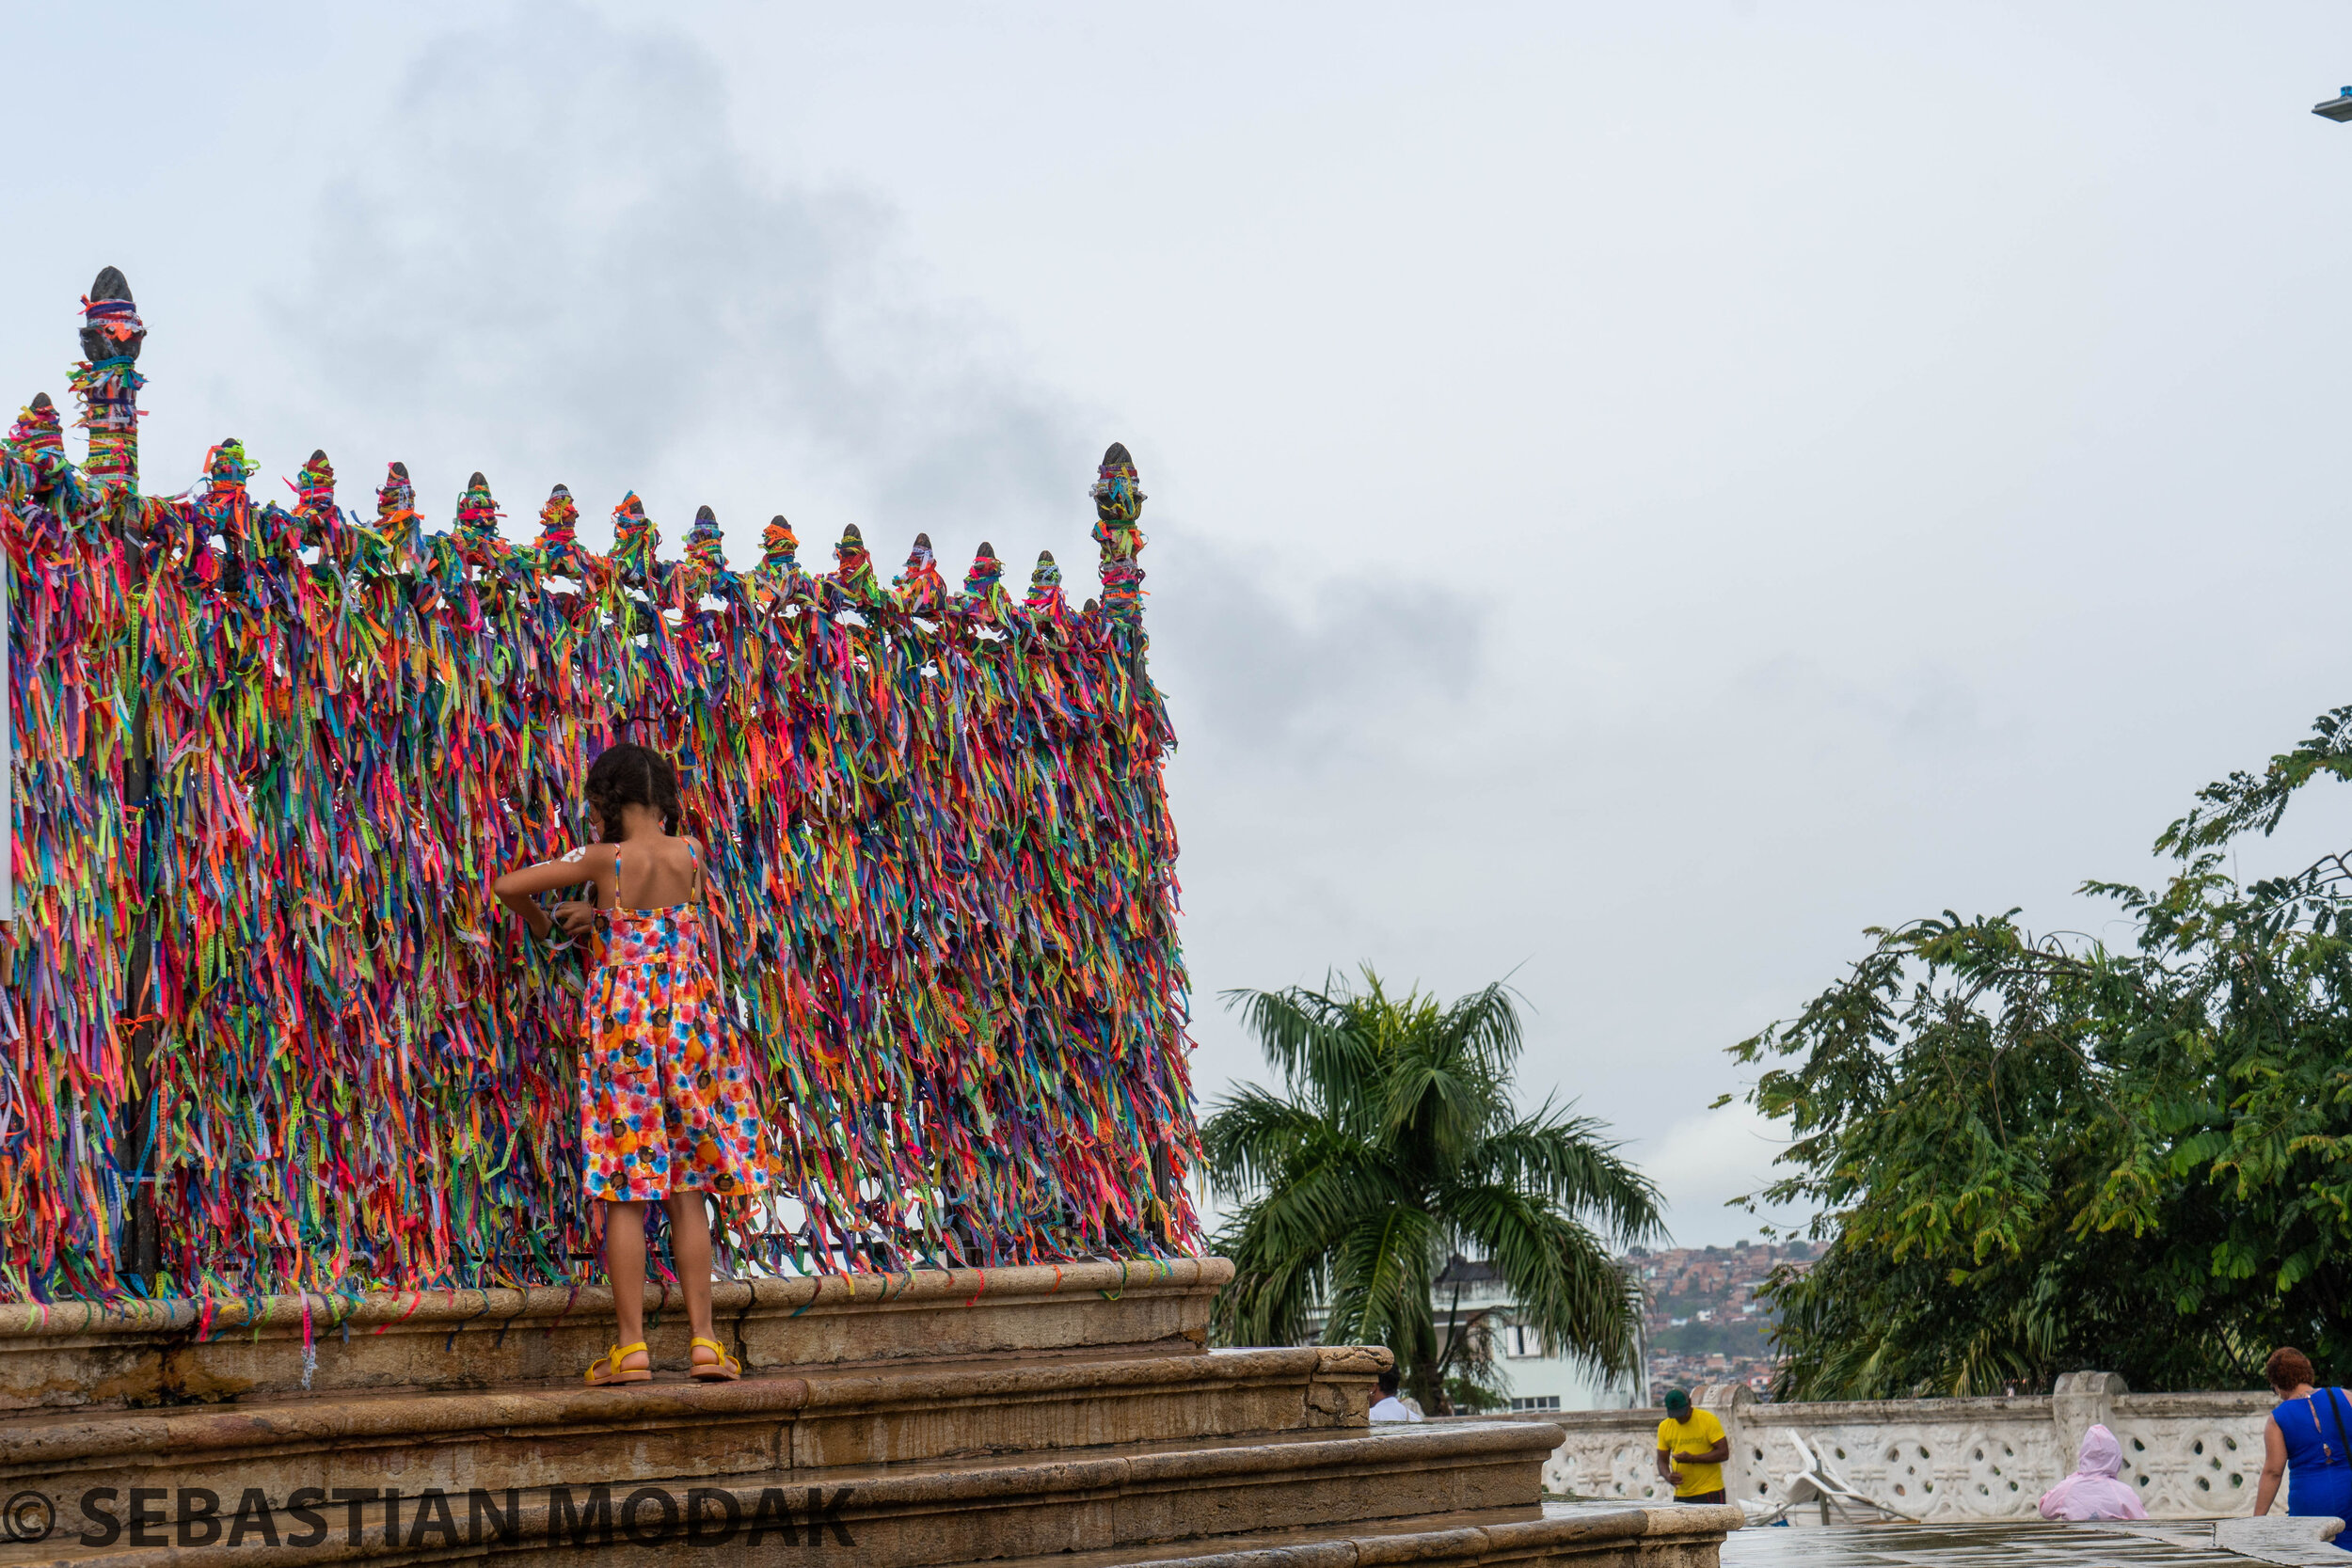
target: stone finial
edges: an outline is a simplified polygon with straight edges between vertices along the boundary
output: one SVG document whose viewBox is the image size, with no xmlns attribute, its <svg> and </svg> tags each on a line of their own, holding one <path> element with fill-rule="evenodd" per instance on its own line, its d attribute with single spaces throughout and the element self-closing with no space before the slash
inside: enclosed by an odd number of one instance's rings
<svg viewBox="0 0 2352 1568">
<path fill-rule="evenodd" d="M 832 577 L 841 587 L 859 598 L 870 598 L 880 594 L 880 587 L 873 571 L 870 556 L 858 527 L 853 523 L 845 527 L 841 539 L 834 548 L 837 567 Z"/>
<path fill-rule="evenodd" d="M 1143 573 L 1136 559 L 1146 541 L 1136 524 L 1145 499 L 1132 457 L 1122 443 L 1114 442 L 1106 451 L 1090 492 L 1097 509 L 1097 521 L 1091 533 L 1100 547 L 1104 608 L 1115 620 L 1133 620 L 1139 608 Z"/>
<path fill-rule="evenodd" d="M 85 473 L 96 483 L 135 488 L 137 464 L 136 395 L 145 381 L 135 369 L 146 334 L 125 278 L 116 267 L 102 268 L 82 303 L 86 322 L 79 335 L 85 359 L 72 372 L 72 385 L 84 409 L 77 422 L 89 432 L 89 452 Z"/>
<path fill-rule="evenodd" d="M 304 511 L 315 510 L 320 505 L 331 507 L 333 503 L 334 470 L 326 453 L 321 449 L 316 449 L 298 472 L 292 483 L 300 499 L 299 504 Z"/>
<path fill-rule="evenodd" d="M 116 358 L 136 360 L 147 333 L 138 316 L 127 279 L 119 269 L 111 265 L 102 268 L 83 302 L 86 321 L 80 335 L 84 357 L 95 363 Z"/>
<path fill-rule="evenodd" d="M 539 532 L 533 546 L 543 557 L 553 559 L 568 555 L 577 548 L 578 506 L 567 487 L 559 482 L 551 489 L 539 513 Z"/>
<path fill-rule="evenodd" d="M 1140 490 L 1137 471 L 1127 449 L 1120 442 L 1113 442 L 1106 450 L 1099 468 L 1097 481 L 1090 490 L 1101 524 L 1122 527 L 1131 526 L 1138 519 L 1143 501 L 1149 498 Z"/>
<path fill-rule="evenodd" d="M 786 517 L 779 513 L 773 516 L 763 531 L 761 566 L 766 569 L 798 570 L 797 537 Z"/>
<path fill-rule="evenodd" d="M 455 510 L 456 544 L 463 557 L 478 561 L 499 546 L 498 520 L 501 515 L 483 472 L 474 471 L 458 499 Z"/>
<path fill-rule="evenodd" d="M 1004 572 L 1004 563 L 996 555 L 991 543 L 983 541 L 979 546 L 963 582 L 963 592 L 967 596 L 983 600 L 992 598 L 999 587 Z"/>
<path fill-rule="evenodd" d="M 291 482 L 296 497 L 295 516 L 300 520 L 302 543 L 323 545 L 328 542 L 338 519 L 335 499 L 335 477 L 333 467 L 323 449 L 316 449 Z"/>
<path fill-rule="evenodd" d="M 205 492 L 196 504 L 191 562 L 198 579 L 209 584 L 222 580 L 223 562 L 203 543 L 208 536 L 217 536 L 230 553 L 227 570 L 232 583 L 240 569 L 235 560 L 253 547 L 251 510 L 246 483 L 256 469 L 238 437 L 228 436 L 209 449 L 204 466 Z"/>
<path fill-rule="evenodd" d="M 6 440 L 21 458 L 47 475 L 53 476 L 65 467 L 61 415 L 47 393 L 37 392 L 16 420 Z"/>
<path fill-rule="evenodd" d="M 230 436 L 210 449 L 205 462 L 205 475 L 209 492 L 216 496 L 233 490 L 241 491 L 257 467 L 248 460 L 246 450 L 238 438 Z"/>
<path fill-rule="evenodd" d="M 892 580 L 902 605 L 911 612 L 934 616 L 942 608 L 948 594 L 946 584 L 937 570 L 935 553 L 928 532 L 917 532 L 902 571 Z"/>
<path fill-rule="evenodd" d="M 389 462 L 386 478 L 376 490 L 377 533 L 397 567 L 413 562 L 421 554 L 421 520 L 414 508 L 414 489 L 409 471 L 403 461 Z"/>
<path fill-rule="evenodd" d="M 685 553 L 689 560 L 712 572 L 723 572 L 725 568 L 723 534 L 711 506 L 701 505 L 687 536 Z"/>
<path fill-rule="evenodd" d="M 640 498 L 633 491 L 627 494 L 613 511 L 614 542 L 609 556 L 614 562 L 626 569 L 648 575 L 654 570 L 659 541 L 658 530 L 647 516 Z"/>
<path fill-rule="evenodd" d="M 413 509 L 414 493 L 408 471 L 404 462 L 392 461 L 388 465 L 387 477 L 376 492 L 378 516 L 381 521 Z"/>
<path fill-rule="evenodd" d="M 1050 550 L 1041 551 L 1034 569 L 1024 606 L 1033 611 L 1066 610 L 1061 588 L 1061 573 Z"/>
</svg>

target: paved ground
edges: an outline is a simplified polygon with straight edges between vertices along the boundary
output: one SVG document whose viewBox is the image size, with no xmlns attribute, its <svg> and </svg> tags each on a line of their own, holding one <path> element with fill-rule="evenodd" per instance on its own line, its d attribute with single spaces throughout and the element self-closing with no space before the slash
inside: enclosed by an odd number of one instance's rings
<svg viewBox="0 0 2352 1568">
<path fill-rule="evenodd" d="M 1722 1547 L 1722 1568 L 2258 1568 L 2258 1560 L 2211 1545 L 2209 1526 L 2157 1527 L 2125 1534 L 2094 1527 L 2023 1521 L 2011 1523 L 1926 1525 L 1900 1524 L 1748 1528 L 1732 1533 Z"/>
</svg>

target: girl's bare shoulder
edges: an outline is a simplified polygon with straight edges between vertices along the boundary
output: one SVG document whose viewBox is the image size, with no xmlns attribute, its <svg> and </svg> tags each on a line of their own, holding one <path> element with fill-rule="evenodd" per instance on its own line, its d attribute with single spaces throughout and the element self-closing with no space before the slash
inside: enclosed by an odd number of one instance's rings
<svg viewBox="0 0 2352 1568">
<path fill-rule="evenodd" d="M 562 863 L 580 864 L 588 869 L 610 867 L 614 860 L 615 847 L 608 843 L 598 842 L 577 846 L 559 858 Z"/>
</svg>

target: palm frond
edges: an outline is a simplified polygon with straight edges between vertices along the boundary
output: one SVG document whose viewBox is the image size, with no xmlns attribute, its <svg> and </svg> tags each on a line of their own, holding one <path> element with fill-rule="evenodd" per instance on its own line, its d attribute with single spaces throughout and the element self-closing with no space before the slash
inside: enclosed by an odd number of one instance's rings
<svg viewBox="0 0 2352 1568">
<path fill-rule="evenodd" d="M 1439 1196 L 1442 1210 L 1495 1265 L 1511 1291 L 1521 1323 L 1534 1329 L 1547 1354 L 1560 1355 L 1614 1376 L 1637 1371 L 1641 1291 L 1592 1230 L 1527 1193 L 1499 1184 L 1454 1189 Z"/>
<path fill-rule="evenodd" d="M 1510 1069 L 1520 1047 L 1520 1028 L 1511 990 L 1498 982 L 1441 1011 L 1426 1003 L 1405 1020 L 1385 1063 L 1384 1122 L 1389 1137 L 1406 1137 L 1428 1153 L 1436 1169 L 1449 1168 L 1510 1109 Z"/>
<path fill-rule="evenodd" d="M 1318 1158 L 1295 1165 L 1240 1212 L 1252 1218 L 1266 1244 L 1285 1252 L 1329 1254 L 1338 1250 L 1343 1238 L 1384 1211 L 1412 1197 L 1379 1164 L 1354 1158 L 1350 1147 L 1335 1141 L 1317 1149 Z"/>
<path fill-rule="evenodd" d="M 1220 1100 L 1200 1125 L 1201 1170 L 1216 1196 L 1232 1200 L 1246 1198 L 1274 1180 L 1277 1174 L 1315 1140 L 1331 1136 L 1337 1131 L 1311 1109 L 1279 1097 L 1256 1085 L 1244 1084 Z"/>
<path fill-rule="evenodd" d="M 1336 1118 L 1354 1119 L 1357 1095 L 1378 1075 L 1370 1044 L 1355 1026 L 1351 998 L 1294 987 L 1276 991 L 1236 988 L 1220 993 L 1221 1002 L 1235 1012 L 1295 1095 L 1307 1099 Z"/>
<path fill-rule="evenodd" d="M 1544 1196 L 1568 1213 L 1596 1220 L 1605 1235 L 1619 1247 L 1642 1244 L 1663 1236 L 1662 1198 L 1655 1183 L 1617 1152 L 1621 1145 L 1605 1137 L 1606 1124 L 1594 1117 L 1576 1116 L 1548 1100 L 1538 1110 L 1481 1140 L 1465 1157 L 1461 1171 L 1466 1181 L 1495 1185 Z"/>
<path fill-rule="evenodd" d="M 1385 1343 L 1403 1354 L 1406 1345 L 1428 1337 L 1433 1255 L 1441 1235 L 1434 1217 L 1408 1204 L 1391 1204 L 1355 1227 L 1342 1241 L 1331 1270 L 1331 1301 L 1325 1332 L 1326 1343 Z"/>
</svg>

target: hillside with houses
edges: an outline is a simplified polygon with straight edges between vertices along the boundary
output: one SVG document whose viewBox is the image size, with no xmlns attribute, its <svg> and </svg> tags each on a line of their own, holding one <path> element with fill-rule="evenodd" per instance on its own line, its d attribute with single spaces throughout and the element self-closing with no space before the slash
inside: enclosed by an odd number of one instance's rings
<svg viewBox="0 0 2352 1568">
<path fill-rule="evenodd" d="M 1769 1387 L 1775 1361 L 1770 1339 L 1773 1317 L 1757 1293 L 1778 1268 L 1809 1269 L 1821 1245 L 1799 1241 L 1778 1243 L 1740 1242 L 1732 1245 L 1631 1251 L 1626 1264 L 1645 1289 L 1649 1400 L 1654 1402 L 1669 1386 L 1692 1387 L 1705 1383 L 1745 1382 L 1761 1396 Z"/>
</svg>

